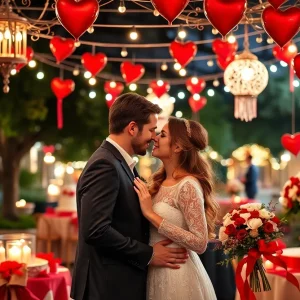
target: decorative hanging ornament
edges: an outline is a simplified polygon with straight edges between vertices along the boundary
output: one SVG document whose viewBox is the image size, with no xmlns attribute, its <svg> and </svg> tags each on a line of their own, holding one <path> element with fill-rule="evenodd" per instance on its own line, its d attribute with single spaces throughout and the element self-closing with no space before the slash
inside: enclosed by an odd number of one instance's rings
<svg viewBox="0 0 300 300">
<path fill-rule="evenodd" d="M 283 11 L 277 10 L 269 5 L 268 7 L 263 10 L 262 15 L 262 23 L 265 30 L 272 39 L 281 47 L 285 45 L 299 32 L 300 24 L 300 9 L 296 7 L 291 7 Z"/>
<path fill-rule="evenodd" d="M 298 78 L 300 79 L 300 53 L 298 53 L 294 58 L 292 63 L 293 65 L 294 70 Z"/>
<path fill-rule="evenodd" d="M 28 62 L 24 63 L 17 64 L 15 68 L 18 73 L 23 67 L 27 65 L 30 60 L 32 60 L 32 59 L 34 55 L 34 51 L 31 47 L 27 47 L 26 50 L 26 55 L 27 61 Z"/>
<path fill-rule="evenodd" d="M 207 18 L 212 25 L 220 32 L 222 36 L 226 36 L 235 26 L 237 26 L 243 17 L 246 10 L 247 4 L 247 0 L 230 0 L 232 1 L 224 0 L 204 0 L 204 12 Z"/>
<path fill-rule="evenodd" d="M 57 77 L 52 79 L 51 84 L 51 88 L 57 99 L 57 125 L 58 129 L 62 129 L 63 127 L 63 106 L 62 108 L 63 99 L 73 92 L 75 88 L 75 85 L 74 81 L 69 79 L 65 80 L 61 79 Z"/>
<path fill-rule="evenodd" d="M 99 10 L 99 5 L 97 0 L 82 0 L 78 1 L 74 0 L 57 0 L 55 8 L 55 12 L 58 19 L 62 26 L 74 37 L 77 42 L 79 37 L 85 33 L 93 24 L 96 20 L 98 16 Z"/>
<path fill-rule="evenodd" d="M 188 101 L 189 105 L 194 113 L 198 112 L 199 111 L 205 107 L 207 103 L 207 99 L 204 97 L 197 94 L 192 96 L 191 96 Z"/>
<path fill-rule="evenodd" d="M 217 65 L 223 70 L 225 70 L 230 63 L 235 59 L 235 54 L 232 55 L 225 58 L 222 56 L 217 56 Z"/>
<path fill-rule="evenodd" d="M 155 95 L 159 98 L 169 91 L 170 89 L 170 84 L 167 82 L 160 79 L 161 80 L 155 80 L 150 83 L 149 86 L 152 90 Z"/>
<path fill-rule="evenodd" d="M 276 9 L 277 9 L 283 4 L 289 0 L 268 0 L 269 3 Z"/>
<path fill-rule="evenodd" d="M 93 77 L 103 70 L 107 63 L 107 56 L 103 53 L 91 54 L 93 53 L 84 53 L 82 56 L 82 57 L 81 61 L 86 70 L 90 72 L 91 73 Z"/>
<path fill-rule="evenodd" d="M 235 55 L 238 49 L 238 44 L 236 40 L 234 43 L 231 43 L 227 41 L 223 41 L 220 39 L 215 39 L 212 44 L 212 51 L 213 49 L 214 53 L 218 55 L 218 57 L 223 57 L 221 58 L 226 59 Z"/>
<path fill-rule="evenodd" d="M 290 152 L 296 156 L 297 156 L 300 151 L 300 133 L 297 133 L 293 134 L 284 134 L 281 138 L 281 142 L 283 147 Z"/>
<path fill-rule="evenodd" d="M 144 75 L 145 71 L 145 69 L 143 65 L 139 64 L 136 65 L 128 61 L 126 61 L 122 63 L 120 69 L 121 69 L 121 73 L 123 78 L 127 84 L 128 85 L 137 81 Z"/>
<path fill-rule="evenodd" d="M 110 108 L 113 104 L 117 98 L 117 96 L 111 94 L 110 93 L 111 97 L 108 101 L 106 98 L 106 103 L 108 108 L 110 109 Z"/>
<path fill-rule="evenodd" d="M 55 149 L 55 146 L 53 145 L 49 145 L 47 146 L 46 144 L 45 147 L 44 145 L 42 149 L 45 155 L 47 153 L 52 153 L 50 154 L 54 153 Z"/>
<path fill-rule="evenodd" d="M 296 45 L 292 43 L 287 44 L 281 48 L 277 45 L 275 45 L 273 49 L 273 53 L 274 57 L 280 61 L 283 61 L 290 65 L 293 59 L 297 54 L 298 50 Z"/>
<path fill-rule="evenodd" d="M 58 36 L 54 36 L 50 41 L 50 49 L 53 54 L 55 57 L 58 64 L 70 56 L 75 50 L 76 49 L 74 40 L 69 38 L 70 39 L 66 39 Z"/>
<path fill-rule="evenodd" d="M 104 85 L 104 90 L 107 94 L 111 94 L 113 97 L 117 97 L 122 93 L 124 89 L 124 85 L 120 82 L 110 81 L 106 81 Z"/>
<path fill-rule="evenodd" d="M 154 7 L 160 14 L 160 15 L 168 21 L 169 25 L 172 25 L 172 23 L 182 12 L 185 8 L 189 2 L 191 0 L 172 0 L 172 4 L 168 1 L 164 0 L 151 0 L 151 2 Z"/>
<path fill-rule="evenodd" d="M 206 85 L 206 83 L 204 79 L 196 77 L 191 77 L 186 80 L 186 85 L 187 89 L 192 95 L 196 94 L 200 94 L 204 89 Z"/>
<path fill-rule="evenodd" d="M 169 50 L 171 55 L 174 59 L 177 62 L 183 67 L 185 67 L 195 56 L 197 52 L 197 48 L 196 44 L 190 41 L 183 43 L 177 41 L 173 41 L 170 45 L 170 46 Z"/>
<path fill-rule="evenodd" d="M 233 62 L 229 64 L 224 73 L 224 83 L 235 97 L 235 108 L 234 115 L 235 117 L 247 122 L 257 117 L 257 96 L 264 90 L 268 83 L 268 72 L 266 68 L 257 58 L 257 57 L 248 51 L 245 51 L 241 54 L 236 56 Z"/>
</svg>

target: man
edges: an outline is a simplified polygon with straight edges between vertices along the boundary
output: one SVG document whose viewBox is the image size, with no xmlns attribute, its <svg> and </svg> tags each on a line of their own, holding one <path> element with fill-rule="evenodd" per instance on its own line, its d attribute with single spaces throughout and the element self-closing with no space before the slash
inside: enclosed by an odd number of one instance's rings
<svg viewBox="0 0 300 300">
<path fill-rule="evenodd" d="M 133 154 L 145 155 L 151 141 L 155 139 L 155 132 L 157 120 L 157 114 L 161 112 L 160 108 L 141 96 L 129 93 L 119 97 L 112 106 L 109 113 L 109 136 L 90 158 L 78 181 L 77 192 L 77 205 L 79 225 L 79 238 L 73 275 L 71 297 L 77 300 L 146 300 L 146 289 L 147 267 L 149 263 L 154 266 L 176 268 L 180 263 L 184 263 L 187 258 L 186 249 L 166 248 L 170 241 L 165 241 L 155 244 L 153 248 L 148 245 L 149 235 L 149 225 L 141 212 L 138 197 L 133 188 L 133 179 L 138 175 L 134 166 Z"/>
<path fill-rule="evenodd" d="M 248 165 L 249 166 L 244 180 L 243 181 L 245 185 L 245 191 L 248 199 L 255 199 L 258 190 L 257 186 L 257 182 L 259 173 L 258 168 L 254 165 L 252 163 L 252 156 L 249 154 L 246 159 L 246 161 Z"/>
</svg>

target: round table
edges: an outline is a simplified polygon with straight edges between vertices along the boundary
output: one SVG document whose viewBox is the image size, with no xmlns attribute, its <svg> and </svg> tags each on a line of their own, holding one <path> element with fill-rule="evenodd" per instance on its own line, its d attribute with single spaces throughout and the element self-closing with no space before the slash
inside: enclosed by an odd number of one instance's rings
<svg viewBox="0 0 300 300">
<path fill-rule="evenodd" d="M 47 277 L 28 278 L 27 287 L 35 296 L 41 300 L 67 300 L 71 299 L 70 296 L 71 279 L 71 275 L 68 269 L 63 267 L 59 267 L 57 274 L 50 273 Z"/>
</svg>

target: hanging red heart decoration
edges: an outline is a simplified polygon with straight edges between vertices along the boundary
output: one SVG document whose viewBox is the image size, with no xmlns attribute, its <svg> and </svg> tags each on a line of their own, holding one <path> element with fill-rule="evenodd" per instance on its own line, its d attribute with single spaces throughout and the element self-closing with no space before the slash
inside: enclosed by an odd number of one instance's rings
<svg viewBox="0 0 300 300">
<path fill-rule="evenodd" d="M 288 43 L 282 48 L 281 48 L 277 45 L 275 45 L 273 49 L 273 53 L 274 57 L 278 59 L 279 61 L 283 61 L 287 63 L 288 64 L 290 64 L 295 56 L 297 55 L 297 52 L 298 50 L 296 45 L 292 43 Z"/>
<path fill-rule="evenodd" d="M 287 0 L 268 0 L 269 3 L 276 9 L 278 9 L 283 3 L 287 2 Z"/>
<path fill-rule="evenodd" d="M 195 112 L 195 113 L 204 108 L 207 103 L 207 99 L 204 97 L 197 95 L 199 96 L 195 96 L 198 94 L 191 96 L 188 101 L 189 104 L 193 112 Z"/>
<path fill-rule="evenodd" d="M 151 2 L 154 7 L 160 14 L 163 17 L 169 22 L 169 25 L 172 25 L 172 23 L 182 12 L 185 8 L 189 2 L 189 0 L 173 0 L 171 4 L 167 1 L 163 0 L 151 0 Z"/>
<path fill-rule="evenodd" d="M 72 54 L 75 50 L 75 43 L 73 39 L 66 39 L 58 36 L 54 36 L 50 41 L 50 49 L 54 56 L 55 56 L 57 63 L 59 63 L 61 62 Z"/>
<path fill-rule="evenodd" d="M 152 90 L 155 95 L 159 98 L 170 90 L 170 84 L 167 82 L 160 79 L 161 80 L 155 80 L 150 83 L 149 86 Z"/>
<path fill-rule="evenodd" d="M 97 0 L 82 0 L 78 1 L 74 0 L 57 0 L 55 10 L 56 15 L 59 21 L 64 28 L 77 40 L 78 40 L 81 35 L 84 34 L 87 29 L 93 25 L 96 20 L 98 16 L 99 10 L 99 5 Z"/>
<path fill-rule="evenodd" d="M 52 145 L 46 146 L 46 145 L 42 147 L 44 148 L 42 148 L 44 153 L 46 154 L 47 153 L 54 153 L 55 149 L 55 146 Z"/>
<path fill-rule="evenodd" d="M 297 156 L 300 151 L 300 133 L 295 133 L 294 135 L 288 134 L 284 134 L 281 138 L 281 142 L 284 148 L 289 151 L 296 156 Z"/>
<path fill-rule="evenodd" d="M 291 7 L 283 11 L 277 10 L 270 6 L 265 8 L 262 14 L 262 23 L 265 30 L 272 39 L 281 47 L 288 43 L 298 32 L 300 27 L 300 9 L 296 7 Z"/>
<path fill-rule="evenodd" d="M 129 84 L 137 81 L 144 75 L 145 71 L 145 70 L 144 66 L 140 64 L 136 65 L 128 61 L 126 61 L 121 64 L 121 73 L 123 78 L 127 84 Z"/>
<path fill-rule="evenodd" d="M 107 57 L 106 55 L 102 53 L 98 53 L 94 55 L 91 53 L 84 53 L 82 56 L 82 57 L 81 61 L 86 70 L 90 72 L 93 75 L 91 76 L 96 76 L 97 74 L 103 70 L 107 63 Z"/>
<path fill-rule="evenodd" d="M 117 97 L 122 93 L 124 89 L 124 85 L 122 83 L 113 81 L 106 81 L 104 85 L 104 90 L 107 94 L 111 94 L 113 97 Z"/>
<path fill-rule="evenodd" d="M 182 43 L 177 41 L 173 41 L 170 46 L 169 50 L 171 55 L 175 60 L 177 62 L 183 67 L 185 67 L 195 56 L 197 52 L 197 48 L 196 44 L 190 41 L 188 42 Z"/>
<path fill-rule="evenodd" d="M 238 44 L 236 40 L 234 43 L 230 43 L 227 41 L 222 41 L 221 39 L 217 39 L 213 41 L 212 45 L 212 49 L 218 56 L 223 58 L 224 59 L 228 58 L 226 57 L 231 57 L 236 54 L 236 52 L 238 49 Z"/>
<path fill-rule="evenodd" d="M 204 89 L 206 85 L 206 83 L 204 79 L 195 77 L 191 77 L 186 80 L 186 85 L 187 89 L 192 95 L 196 94 L 200 94 Z"/>
<path fill-rule="evenodd" d="M 73 92 L 75 88 L 75 84 L 73 80 L 67 79 L 68 80 L 63 80 L 57 77 L 52 79 L 51 84 L 51 88 L 53 92 L 57 98 L 57 125 L 58 129 L 62 129 L 63 127 L 63 112 L 62 105 L 63 99 Z"/>
<path fill-rule="evenodd" d="M 233 55 L 226 58 L 221 57 L 223 56 L 217 56 L 217 63 L 219 67 L 223 70 L 225 70 L 230 63 L 235 59 L 235 55 Z"/>
<path fill-rule="evenodd" d="M 117 96 L 113 96 L 113 94 L 110 100 L 106 100 L 106 103 L 109 109 L 111 107 L 117 98 Z"/>
<path fill-rule="evenodd" d="M 23 63 L 17 64 L 15 68 L 18 73 L 23 67 L 27 65 L 30 60 L 32 60 L 33 56 L 34 56 L 34 52 L 32 48 L 31 47 L 27 47 L 26 50 L 26 55 L 27 63 Z"/>
<path fill-rule="evenodd" d="M 293 67 L 298 78 L 300 79 L 300 53 L 298 53 L 294 58 L 292 64 L 293 62 Z"/>
<path fill-rule="evenodd" d="M 204 12 L 207 18 L 212 25 L 220 32 L 222 36 L 226 36 L 235 26 L 237 26 L 243 17 L 246 9 L 247 4 L 247 0 L 230 0 L 232 1 L 224 0 L 204 0 Z"/>
</svg>

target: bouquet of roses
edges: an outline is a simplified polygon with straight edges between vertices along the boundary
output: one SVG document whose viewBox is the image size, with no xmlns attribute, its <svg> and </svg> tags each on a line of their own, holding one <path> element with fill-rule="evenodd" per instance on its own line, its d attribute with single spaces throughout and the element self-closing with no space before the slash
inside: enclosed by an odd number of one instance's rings
<svg viewBox="0 0 300 300">
<path fill-rule="evenodd" d="M 280 202 L 283 206 L 288 212 L 287 213 L 288 215 L 292 213 L 297 214 L 300 210 L 300 173 L 297 174 L 297 175 L 290 178 L 285 184 L 281 192 L 281 196 L 279 200 Z"/>
<path fill-rule="evenodd" d="M 231 260 L 237 258 L 239 262 L 236 272 L 236 284 L 242 299 L 255 299 L 254 292 L 261 291 L 261 283 L 262 281 L 264 291 L 271 290 L 263 265 L 262 257 L 270 261 L 275 265 L 278 265 L 286 269 L 286 264 L 277 256 L 273 254 L 282 254 L 280 248 L 275 240 L 283 236 L 282 228 L 283 222 L 276 217 L 274 213 L 269 210 L 261 203 L 242 204 L 239 209 L 234 209 L 228 213 L 223 218 L 223 223 L 219 233 L 219 238 L 222 243 L 221 247 L 228 256 L 228 259 L 221 263 L 227 263 Z M 287 272 L 287 279 L 299 288 L 298 280 L 292 274 Z M 241 275 L 244 264 L 247 264 L 245 282 Z M 250 286 L 247 280 L 250 275 Z"/>
<path fill-rule="evenodd" d="M 233 180 L 228 181 L 226 187 L 226 191 L 231 195 L 238 195 L 244 190 L 244 186 L 240 181 L 236 179 L 231 179 Z"/>
</svg>

